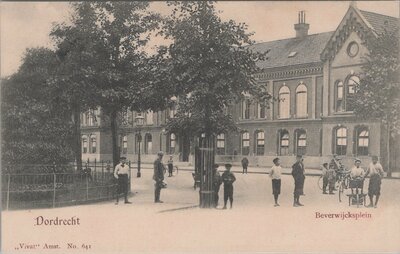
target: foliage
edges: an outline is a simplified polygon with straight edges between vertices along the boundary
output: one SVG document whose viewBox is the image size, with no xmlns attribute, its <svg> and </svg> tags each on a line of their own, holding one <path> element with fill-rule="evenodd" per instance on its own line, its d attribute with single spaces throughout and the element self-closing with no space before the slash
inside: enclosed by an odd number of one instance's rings
<svg viewBox="0 0 400 254">
<path fill-rule="evenodd" d="M 2 81 L 1 93 L 2 109 L 2 161 L 4 164 L 11 163 L 15 164 L 28 163 L 47 163 L 52 164 L 55 160 L 59 163 L 63 163 L 71 160 L 71 151 L 70 147 L 71 135 L 70 115 L 63 108 L 58 106 L 59 100 L 50 92 L 51 88 L 47 80 L 56 72 L 57 60 L 55 53 L 49 49 L 41 48 L 34 48 L 26 51 L 23 63 L 16 74 Z"/>
<path fill-rule="evenodd" d="M 241 23 L 237 24 L 231 20 L 224 22 L 218 15 L 213 2 L 203 2 L 175 2 L 170 4 L 173 8 L 173 12 L 164 23 L 164 36 L 174 42 L 168 47 L 171 69 L 171 80 L 175 85 L 175 93 L 178 97 L 177 104 L 177 116 L 167 123 L 169 131 L 176 132 L 182 131 L 195 134 L 205 133 L 214 134 L 229 130 L 236 130 L 232 117 L 226 113 L 226 108 L 242 99 L 246 92 L 261 100 L 268 100 L 272 97 L 254 80 L 254 74 L 258 71 L 256 60 L 263 59 L 264 55 L 256 52 L 252 52 L 248 46 L 254 43 L 250 38 L 251 34 L 246 32 L 247 26 Z"/>
<path fill-rule="evenodd" d="M 381 119 L 385 124 L 389 124 L 391 133 L 400 133 L 400 84 L 399 80 L 400 74 L 399 53 L 399 36 L 398 31 L 392 32 L 384 31 L 386 32 L 376 37 L 372 36 L 366 40 L 366 45 L 369 51 L 366 59 L 366 63 L 363 67 L 363 74 L 357 87 L 354 102 L 354 110 L 355 114 L 363 118 L 372 118 Z"/>
</svg>

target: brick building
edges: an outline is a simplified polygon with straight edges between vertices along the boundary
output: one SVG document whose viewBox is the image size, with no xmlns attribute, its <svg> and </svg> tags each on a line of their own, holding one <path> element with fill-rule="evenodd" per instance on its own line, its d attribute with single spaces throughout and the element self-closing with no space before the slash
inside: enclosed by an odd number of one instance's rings
<svg viewBox="0 0 400 254">
<path fill-rule="evenodd" d="M 305 12 L 299 12 L 298 23 L 294 25 L 296 36 L 292 38 L 255 44 L 252 49 L 266 53 L 266 60 L 257 62 L 262 71 L 257 74 L 257 81 L 279 100 L 267 105 L 262 102 L 254 102 L 249 98 L 229 108 L 242 133 L 225 133 L 217 136 L 217 161 L 232 161 L 238 163 L 244 155 L 249 158 L 251 165 L 270 166 L 273 158 L 279 155 L 284 166 L 289 166 L 294 162 L 296 154 L 305 154 L 305 164 L 310 168 L 317 167 L 324 161 L 328 161 L 333 153 L 343 156 L 346 165 L 350 166 L 354 157 L 361 157 L 364 165 L 368 163 L 371 154 L 381 156 L 381 161 L 385 160 L 386 135 L 384 129 L 379 122 L 361 121 L 355 118 L 349 103 L 354 93 L 354 88 L 359 79 L 364 56 L 368 52 L 363 43 L 368 33 L 378 34 L 385 29 L 392 30 L 397 29 L 399 19 L 375 13 L 360 10 L 355 6 L 351 5 L 335 31 L 309 35 L 308 30 L 310 25 L 306 23 Z M 121 120 L 123 126 L 120 141 L 121 153 L 126 155 L 132 161 L 136 160 L 138 148 L 138 135 L 132 120 L 140 113 L 145 117 L 145 123 L 141 131 L 143 139 L 140 143 L 143 161 L 153 161 L 155 152 L 162 150 L 175 156 L 175 160 L 191 161 L 193 148 L 190 137 L 180 137 L 172 133 L 166 133 L 163 127 L 168 118 L 174 116 L 174 109 L 161 112 L 148 112 L 142 113 L 126 112 Z M 83 159 L 111 160 L 111 137 L 107 121 L 101 114 L 101 109 L 95 112 L 82 114 L 82 133 Z M 391 156 L 393 165 L 399 165 L 400 144 L 397 139 L 391 143 L 393 147 Z"/>
</svg>

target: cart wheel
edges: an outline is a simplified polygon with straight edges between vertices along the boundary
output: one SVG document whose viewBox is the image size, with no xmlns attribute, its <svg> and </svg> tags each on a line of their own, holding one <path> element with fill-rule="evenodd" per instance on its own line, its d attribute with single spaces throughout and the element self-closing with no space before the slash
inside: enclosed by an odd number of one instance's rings
<svg viewBox="0 0 400 254">
<path fill-rule="evenodd" d="M 342 200 L 344 189 L 343 183 L 341 182 L 339 186 L 338 192 L 339 196 L 338 194 L 339 198 L 339 202 L 342 202 Z"/>
</svg>

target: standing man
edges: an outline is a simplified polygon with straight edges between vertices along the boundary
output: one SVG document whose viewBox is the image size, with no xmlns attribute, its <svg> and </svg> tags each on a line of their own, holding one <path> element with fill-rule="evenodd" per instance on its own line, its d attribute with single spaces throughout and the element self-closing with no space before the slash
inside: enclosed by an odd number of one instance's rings
<svg viewBox="0 0 400 254">
<path fill-rule="evenodd" d="M 304 195 L 304 182 L 305 178 L 304 171 L 304 167 L 302 155 L 297 155 L 296 158 L 296 162 L 292 167 L 292 177 L 293 175 L 295 185 L 294 190 L 294 201 L 293 206 L 295 207 L 302 206 L 304 205 L 299 202 L 299 199 L 300 195 Z"/>
<path fill-rule="evenodd" d="M 219 164 L 214 164 L 213 171 L 213 182 L 214 200 L 214 207 L 217 208 L 219 199 L 219 193 L 220 187 L 222 183 L 221 177 L 218 171 Z"/>
<path fill-rule="evenodd" d="M 384 175 L 384 171 L 382 166 L 378 161 L 378 156 L 372 156 L 372 161 L 369 165 L 367 170 L 366 175 L 370 177 L 369 185 L 368 190 L 368 195 L 370 200 L 370 204 L 367 206 L 377 208 L 377 204 L 380 196 L 381 183 L 381 179 Z M 376 196 L 375 205 L 373 202 L 373 198 L 374 194 Z"/>
<path fill-rule="evenodd" d="M 119 201 L 119 196 L 122 192 L 124 194 L 125 202 L 125 204 L 131 204 L 131 202 L 129 202 L 127 197 L 128 193 L 128 182 L 129 178 L 128 176 L 129 170 L 129 166 L 125 164 L 126 162 L 126 157 L 121 157 L 120 159 L 120 163 L 115 167 L 114 176 L 118 181 L 117 195 L 117 199 L 115 204 L 118 205 Z"/>
<path fill-rule="evenodd" d="M 241 161 L 243 169 L 243 174 L 246 173 L 247 175 L 247 170 L 249 162 L 247 158 L 248 157 L 244 157 Z"/>
<path fill-rule="evenodd" d="M 232 166 L 230 163 L 226 164 L 225 165 L 226 170 L 223 172 L 222 177 L 222 181 L 224 184 L 224 205 L 223 209 L 227 209 L 227 207 L 226 207 L 228 199 L 230 200 L 230 207 L 232 210 L 233 196 L 233 184 L 236 180 L 235 176 L 234 175 L 230 170 Z"/>
<path fill-rule="evenodd" d="M 161 188 L 163 188 L 164 172 L 164 167 L 162 163 L 163 153 L 162 151 L 161 151 L 157 153 L 158 158 L 154 161 L 154 172 L 153 179 L 155 182 L 155 203 L 164 203 L 160 199 Z"/>
</svg>

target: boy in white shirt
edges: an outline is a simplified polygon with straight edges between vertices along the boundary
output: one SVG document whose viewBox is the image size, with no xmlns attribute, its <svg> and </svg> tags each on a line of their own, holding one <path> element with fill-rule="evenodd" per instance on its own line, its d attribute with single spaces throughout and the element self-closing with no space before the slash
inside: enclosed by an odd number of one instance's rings
<svg viewBox="0 0 400 254">
<path fill-rule="evenodd" d="M 271 169 L 269 176 L 272 180 L 272 187 L 274 198 L 275 203 L 274 205 L 275 207 L 279 206 L 278 199 L 279 193 L 280 195 L 281 185 L 281 171 L 280 160 L 279 158 L 275 158 L 273 161 L 274 165 Z"/>
</svg>

